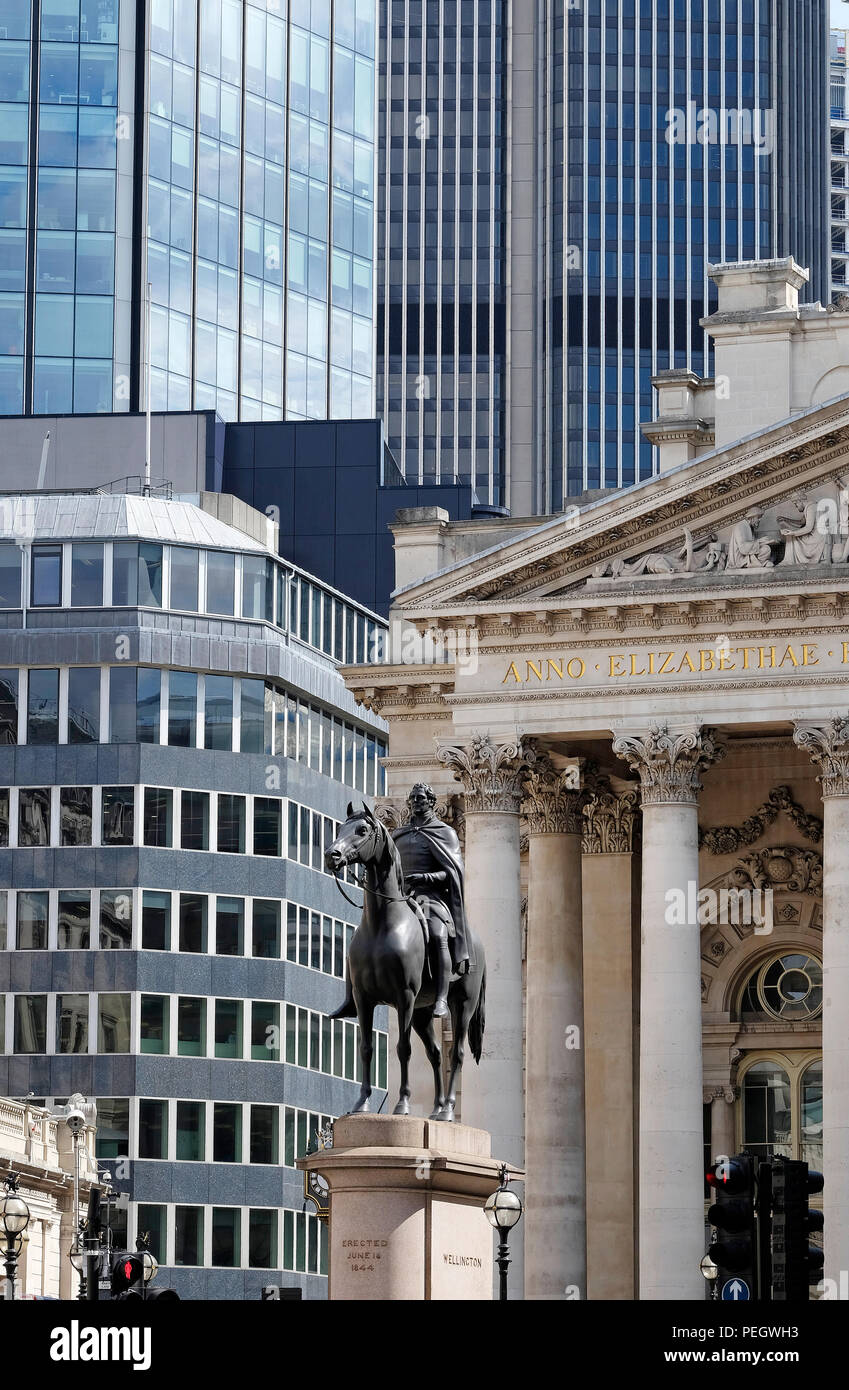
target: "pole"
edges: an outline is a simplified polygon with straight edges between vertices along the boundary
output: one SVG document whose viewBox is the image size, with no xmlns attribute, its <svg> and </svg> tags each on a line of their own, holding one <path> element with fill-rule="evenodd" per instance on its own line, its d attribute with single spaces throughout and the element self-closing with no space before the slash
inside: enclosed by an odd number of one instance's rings
<svg viewBox="0 0 849 1390">
<path fill-rule="evenodd" d="M 7 1236 L 7 1247 L 4 1253 L 4 1257 L 7 1280 L 7 1287 L 5 1297 L 7 1301 L 15 1301 L 15 1286 L 18 1252 L 13 1242 L 13 1238 Z"/>
<path fill-rule="evenodd" d="M 500 1288 L 499 1301 L 507 1301 L 508 1295 L 507 1291 L 508 1269 L 510 1262 L 508 1239 L 506 1234 L 500 1239 L 497 1260 L 499 1268 Z"/>
</svg>

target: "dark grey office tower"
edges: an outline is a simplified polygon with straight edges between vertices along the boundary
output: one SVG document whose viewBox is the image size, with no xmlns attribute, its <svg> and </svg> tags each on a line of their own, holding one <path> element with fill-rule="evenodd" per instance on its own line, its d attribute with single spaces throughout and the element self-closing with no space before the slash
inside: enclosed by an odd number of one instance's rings
<svg viewBox="0 0 849 1390">
<path fill-rule="evenodd" d="M 487 0 L 382 0 L 380 22 L 378 270 L 378 394 L 390 445 L 409 479 L 461 477 L 475 485 L 481 501 L 509 504 L 515 515 L 551 511 L 586 489 L 622 486 L 652 473 L 652 449 L 639 430 L 651 413 L 653 374 L 685 365 L 706 376 L 712 367 L 698 320 L 713 309 L 707 263 L 793 255 L 811 271 L 810 297 L 827 299 L 829 274 L 828 121 L 826 106 L 829 28 L 827 0 L 547 0 L 533 3 Z"/>
</svg>

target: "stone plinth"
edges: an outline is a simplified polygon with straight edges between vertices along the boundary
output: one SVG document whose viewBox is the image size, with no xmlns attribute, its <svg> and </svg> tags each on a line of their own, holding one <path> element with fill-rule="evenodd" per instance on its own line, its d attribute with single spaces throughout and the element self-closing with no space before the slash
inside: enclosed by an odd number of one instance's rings
<svg viewBox="0 0 849 1390">
<path fill-rule="evenodd" d="M 297 1160 L 298 1169 L 319 1171 L 330 1185 L 329 1247 L 329 1296 L 331 1300 L 489 1300 L 493 1297 L 494 1232 L 483 1211 L 485 1199 L 498 1188 L 501 1163 L 490 1156 L 490 1134 L 480 1129 L 417 1118 L 362 1114 L 343 1117 L 334 1123 L 334 1147 Z M 520 1170 L 510 1169 L 510 1178 L 522 1178 Z"/>
</svg>

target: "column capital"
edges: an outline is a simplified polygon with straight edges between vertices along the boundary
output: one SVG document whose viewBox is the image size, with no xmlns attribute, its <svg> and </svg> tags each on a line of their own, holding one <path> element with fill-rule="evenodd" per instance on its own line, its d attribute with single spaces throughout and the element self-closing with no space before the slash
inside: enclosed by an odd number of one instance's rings
<svg viewBox="0 0 849 1390">
<path fill-rule="evenodd" d="M 725 756 L 726 748 L 715 741 L 714 730 L 697 725 L 682 730 L 670 731 L 667 725 L 656 725 L 647 730 L 626 731 L 614 736 L 612 747 L 615 754 L 623 759 L 640 775 L 643 806 L 657 804 L 696 804 L 701 785 L 700 776 L 711 765 Z"/>
<path fill-rule="evenodd" d="M 735 1087 L 729 1084 L 721 1084 L 705 1085 L 703 1088 L 703 1103 L 706 1104 L 721 1100 L 730 1105 L 734 1103 L 737 1098 L 738 1093 Z"/>
<path fill-rule="evenodd" d="M 496 743 L 488 733 L 473 735 L 468 744 L 437 746 L 437 758 L 441 763 L 452 770 L 455 778 L 464 785 L 467 812 L 503 812 L 519 814 L 522 802 L 524 777 L 529 766 L 536 762 L 538 756 L 532 742 L 523 740 Z"/>
<path fill-rule="evenodd" d="M 524 778 L 524 798 L 522 809 L 531 836 L 547 834 L 580 834 L 583 829 L 583 805 L 589 793 L 587 777 L 592 775 L 592 766 L 585 759 L 573 758 L 565 768 L 558 769 L 548 754 L 538 752 L 536 762 L 528 766 Z"/>
<path fill-rule="evenodd" d="M 804 721 L 795 721 L 793 737 L 796 745 L 807 752 L 820 769 L 817 780 L 821 783 L 823 797 L 849 796 L 849 716 L 835 716 L 822 724 Z"/>
<path fill-rule="evenodd" d="M 608 778 L 602 777 L 591 789 L 591 793 L 583 808 L 583 854 L 603 854 L 632 853 L 634 846 L 634 839 L 638 824 L 639 802 L 639 787 L 636 785 L 618 794 L 612 788 Z"/>
</svg>

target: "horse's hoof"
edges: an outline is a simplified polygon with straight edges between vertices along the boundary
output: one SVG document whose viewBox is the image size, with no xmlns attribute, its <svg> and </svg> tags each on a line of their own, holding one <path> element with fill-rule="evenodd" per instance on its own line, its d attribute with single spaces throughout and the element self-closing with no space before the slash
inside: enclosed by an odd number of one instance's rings
<svg viewBox="0 0 849 1390">
<path fill-rule="evenodd" d="M 453 1122 L 455 1118 L 455 1107 L 452 1105 L 444 1105 L 441 1110 L 432 1117 L 443 1122 Z"/>
<path fill-rule="evenodd" d="M 352 1114 L 369 1113 L 370 1108 L 368 1099 L 360 1102 L 348 1113 Z"/>
<path fill-rule="evenodd" d="M 436 1106 L 428 1117 L 429 1120 L 433 1121 L 437 1121 L 443 1118 L 443 1114 L 444 1106 Z"/>
<path fill-rule="evenodd" d="M 409 1115 L 409 1102 L 406 1100 L 399 1100 L 394 1109 L 392 1114 L 404 1116 Z"/>
</svg>

